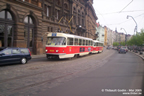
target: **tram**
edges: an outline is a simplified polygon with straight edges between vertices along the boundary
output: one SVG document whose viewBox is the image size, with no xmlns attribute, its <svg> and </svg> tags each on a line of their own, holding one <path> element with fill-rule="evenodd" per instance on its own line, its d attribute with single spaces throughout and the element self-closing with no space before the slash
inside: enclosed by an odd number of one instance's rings
<svg viewBox="0 0 144 96">
<path fill-rule="evenodd" d="M 99 41 L 95 40 L 93 40 L 93 49 L 92 53 L 98 53 L 103 52 L 103 43 Z"/>
<path fill-rule="evenodd" d="M 50 33 L 47 35 L 46 48 L 46 54 L 47 58 L 57 58 L 61 59 L 66 58 L 78 57 L 79 56 L 88 55 L 90 53 L 95 53 L 102 52 L 103 48 L 101 43 L 98 41 L 92 40 L 94 39 L 84 37 L 71 34 L 61 33 Z"/>
</svg>

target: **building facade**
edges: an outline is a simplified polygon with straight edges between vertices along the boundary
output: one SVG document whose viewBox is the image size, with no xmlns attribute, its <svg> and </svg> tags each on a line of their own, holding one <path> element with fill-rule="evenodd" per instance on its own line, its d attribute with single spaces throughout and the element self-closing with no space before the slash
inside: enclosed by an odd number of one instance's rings
<svg viewBox="0 0 144 96">
<path fill-rule="evenodd" d="M 1 0 L 0 3 L 0 39 L 1 45 L 0 47 L 26 47 L 30 49 L 32 53 L 41 53 L 42 47 L 42 45 L 40 39 L 41 34 L 42 30 L 41 28 L 42 26 L 42 15 L 41 13 L 42 9 L 41 2 L 38 0 Z"/>
<path fill-rule="evenodd" d="M 1 0 L 0 3 L 0 47 L 26 47 L 30 49 L 33 55 L 34 54 L 40 54 L 44 53 L 45 49 L 46 39 L 46 33 L 49 32 L 64 32 L 77 35 L 88 37 L 94 39 L 95 37 L 95 31 L 94 29 L 96 25 L 96 20 L 98 19 L 94 11 L 92 4 L 93 4 L 93 0 Z"/>
<path fill-rule="evenodd" d="M 105 28 L 100 25 L 97 27 L 97 31 L 96 32 L 98 33 L 98 37 L 99 38 L 95 39 L 103 43 L 104 45 L 105 39 Z"/>
</svg>

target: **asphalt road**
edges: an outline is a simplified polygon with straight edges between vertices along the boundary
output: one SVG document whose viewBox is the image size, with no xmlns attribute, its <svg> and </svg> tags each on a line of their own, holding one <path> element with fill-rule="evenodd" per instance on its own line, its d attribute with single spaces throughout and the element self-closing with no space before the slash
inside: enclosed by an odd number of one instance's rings
<svg viewBox="0 0 144 96">
<path fill-rule="evenodd" d="M 39 94 L 33 96 L 144 96 L 144 94 L 142 95 L 143 80 L 144 72 L 144 63 L 142 59 L 132 53 L 128 52 L 127 54 L 118 54 L 116 51 L 113 55 L 106 59 L 104 60 L 107 62 L 104 62 L 97 68 L 92 71 L 87 73 L 83 75 L 73 79 L 60 85 L 52 88 L 47 89 L 45 92 L 37 93 Z"/>
</svg>

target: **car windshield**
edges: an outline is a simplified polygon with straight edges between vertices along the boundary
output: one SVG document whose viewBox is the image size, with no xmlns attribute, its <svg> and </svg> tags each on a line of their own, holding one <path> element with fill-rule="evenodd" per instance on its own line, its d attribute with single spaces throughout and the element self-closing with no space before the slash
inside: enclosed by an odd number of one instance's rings
<svg viewBox="0 0 144 96">
<path fill-rule="evenodd" d="M 122 48 L 126 49 L 128 47 L 123 46 Z"/>
<path fill-rule="evenodd" d="M 49 45 L 66 45 L 66 39 L 63 37 L 48 37 L 47 40 L 46 44 Z"/>
</svg>

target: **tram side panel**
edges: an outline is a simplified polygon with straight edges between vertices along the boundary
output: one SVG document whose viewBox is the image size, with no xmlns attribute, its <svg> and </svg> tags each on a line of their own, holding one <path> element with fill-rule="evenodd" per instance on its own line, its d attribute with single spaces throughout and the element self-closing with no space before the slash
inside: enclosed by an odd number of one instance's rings
<svg viewBox="0 0 144 96">
<path fill-rule="evenodd" d="M 70 58 L 75 56 L 73 55 L 77 55 L 81 56 L 89 54 L 91 51 L 92 53 L 93 47 L 91 46 L 67 46 L 65 47 L 46 47 L 47 52 L 46 53 L 47 55 L 52 56 L 57 56 L 61 59 L 62 58 Z"/>
</svg>

